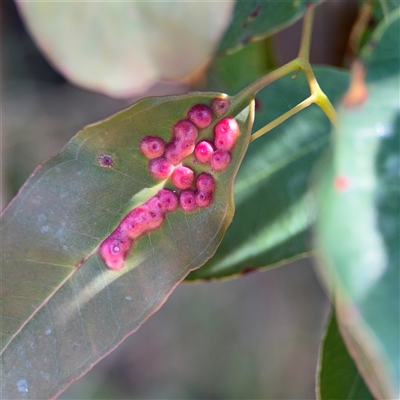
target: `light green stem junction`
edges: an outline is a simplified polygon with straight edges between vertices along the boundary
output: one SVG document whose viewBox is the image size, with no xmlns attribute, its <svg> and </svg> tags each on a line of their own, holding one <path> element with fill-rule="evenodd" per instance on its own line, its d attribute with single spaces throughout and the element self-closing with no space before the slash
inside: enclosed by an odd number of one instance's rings
<svg viewBox="0 0 400 400">
<path fill-rule="evenodd" d="M 239 93 L 237 97 L 253 97 L 262 89 L 271 83 L 293 72 L 299 73 L 300 71 L 304 72 L 310 88 L 310 96 L 293 108 L 265 126 L 253 134 L 250 139 L 250 142 L 258 138 L 277 126 L 293 115 L 304 109 L 312 104 L 316 104 L 322 109 L 333 125 L 336 125 L 337 115 L 335 110 L 328 98 L 321 89 L 314 74 L 313 70 L 309 61 L 309 55 L 312 29 L 314 14 L 314 6 L 310 5 L 307 10 L 304 17 L 301 42 L 298 57 L 277 69 L 253 82 Z"/>
</svg>

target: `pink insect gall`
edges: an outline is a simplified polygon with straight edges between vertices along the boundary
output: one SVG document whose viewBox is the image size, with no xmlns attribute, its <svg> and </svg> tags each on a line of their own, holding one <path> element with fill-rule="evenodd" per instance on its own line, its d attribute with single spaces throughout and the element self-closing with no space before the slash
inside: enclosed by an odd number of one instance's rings
<svg viewBox="0 0 400 400">
<path fill-rule="evenodd" d="M 172 174 L 171 178 L 172 182 L 177 189 L 187 189 L 191 187 L 193 183 L 194 179 L 194 171 L 191 169 L 187 167 L 180 165 L 182 166 L 177 166 Z"/>
<path fill-rule="evenodd" d="M 99 254 L 109 270 L 117 271 L 123 268 L 125 264 L 125 260 L 128 253 L 132 246 L 132 240 L 127 236 L 126 232 L 118 228 L 114 232 L 109 235 L 101 244 L 99 248 Z"/>
<path fill-rule="evenodd" d="M 210 192 L 214 190 L 216 184 L 215 180 L 212 175 L 204 172 L 197 177 L 196 184 L 198 190 L 201 191 Z"/>
<path fill-rule="evenodd" d="M 211 103 L 211 107 L 216 116 L 219 117 L 225 114 L 229 108 L 230 104 L 229 100 L 226 98 L 222 98 L 218 97 L 213 99 Z"/>
<path fill-rule="evenodd" d="M 149 211 L 149 220 L 147 226 L 147 232 L 153 231 L 161 226 L 164 220 L 164 217 L 163 206 L 160 200 L 157 196 L 155 196 L 148 200 L 145 204 L 148 207 Z"/>
<path fill-rule="evenodd" d="M 195 197 L 195 193 L 191 190 L 185 190 L 181 192 L 179 200 L 180 200 L 180 204 L 183 210 L 187 212 L 189 212 L 194 211 L 197 207 L 196 199 Z"/>
<path fill-rule="evenodd" d="M 162 209 L 165 213 L 172 212 L 176 210 L 178 206 L 179 201 L 177 195 L 171 190 L 167 189 L 163 189 L 159 191 L 157 195 L 161 203 Z"/>
<path fill-rule="evenodd" d="M 239 126 L 234 118 L 225 118 L 218 122 L 214 129 L 214 144 L 217 149 L 229 151 L 233 148 L 236 142 L 237 138 L 239 134 Z"/>
<path fill-rule="evenodd" d="M 213 170 L 218 171 L 224 171 L 229 165 L 231 161 L 231 155 L 228 151 L 222 150 L 218 150 L 213 153 L 213 154 L 210 161 L 210 164 Z"/>
<path fill-rule="evenodd" d="M 157 179 L 164 179 L 168 178 L 171 174 L 173 172 L 174 168 L 171 162 L 170 162 L 165 158 L 160 158 L 149 161 L 149 170 L 152 176 Z"/>
<path fill-rule="evenodd" d="M 187 115 L 189 120 L 194 123 L 197 127 L 201 129 L 205 128 L 211 124 L 212 120 L 212 112 L 210 108 L 206 105 L 204 104 L 196 104 L 190 108 Z"/>
<path fill-rule="evenodd" d="M 192 154 L 195 148 L 195 141 L 191 139 L 186 139 L 183 138 L 175 140 L 175 144 L 176 146 L 181 155 L 182 159 Z"/>
<path fill-rule="evenodd" d="M 196 194 L 196 203 L 198 207 L 203 208 L 207 207 L 211 204 L 213 193 L 212 191 L 198 191 Z"/>
<path fill-rule="evenodd" d="M 133 209 L 122 221 L 120 225 L 120 229 L 124 231 L 131 238 L 135 239 L 137 238 L 147 231 L 149 222 L 151 218 L 150 214 L 149 209 L 146 205 L 142 205 Z"/>
<path fill-rule="evenodd" d="M 139 145 L 139 148 L 142 153 L 149 159 L 154 159 L 160 157 L 161 157 L 164 152 L 165 144 L 164 140 L 158 137 L 154 136 L 145 136 L 141 141 Z"/>
<path fill-rule="evenodd" d="M 205 141 L 200 141 L 196 146 L 194 152 L 196 159 L 199 163 L 205 164 L 208 163 L 214 150 L 212 146 L 209 142 Z"/>
<path fill-rule="evenodd" d="M 166 159 L 170 162 L 175 165 L 179 163 L 188 156 L 193 153 L 195 146 L 195 141 L 191 139 L 179 138 L 181 139 L 176 139 L 172 142 L 167 145 L 165 151 L 164 155 Z"/>
<path fill-rule="evenodd" d="M 188 139 L 192 141 L 195 141 L 198 135 L 198 131 L 195 125 L 191 122 L 187 120 L 179 120 L 173 127 L 173 137 L 179 139 Z"/>
</svg>

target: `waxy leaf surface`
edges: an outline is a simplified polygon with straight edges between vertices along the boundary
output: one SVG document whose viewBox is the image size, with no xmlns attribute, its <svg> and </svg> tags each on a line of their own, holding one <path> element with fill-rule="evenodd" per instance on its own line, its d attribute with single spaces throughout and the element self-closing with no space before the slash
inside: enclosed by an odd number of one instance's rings
<svg viewBox="0 0 400 400">
<path fill-rule="evenodd" d="M 258 40 L 273 34 L 289 25 L 302 17 L 308 4 L 315 3 L 319 3 L 323 0 L 290 0 L 286 1 L 266 0 L 262 2 L 255 0 L 249 1 L 238 1 L 236 2 L 231 23 L 228 29 L 225 33 L 221 41 L 219 48 L 220 51 L 232 51 L 241 48 L 250 41 Z"/>
<path fill-rule="evenodd" d="M 35 171 L 3 214 L 1 230 L 3 243 L 2 264 L 2 351 L 1 360 L 3 397 L 9 399 L 54 397 L 110 351 L 160 307 L 174 288 L 189 271 L 200 266 L 214 254 L 234 213 L 233 180 L 248 144 L 253 118 L 253 102 L 251 98 L 231 97 L 229 110 L 220 118 L 215 117 L 210 126 L 199 131 L 199 139 L 213 137 L 214 126 L 223 116 L 235 117 L 241 132 L 232 153 L 232 162 L 225 171 L 214 173 L 216 184 L 212 205 L 188 214 L 181 209 L 168 214 L 161 228 L 139 239 L 127 258 L 125 267 L 117 272 L 108 270 L 98 254 L 98 246 L 113 231 L 128 212 L 154 195 L 163 187 L 173 188 L 170 180 L 157 180 L 149 174 L 146 157 L 137 149 L 144 135 L 155 135 L 169 142 L 172 127 L 178 120 L 185 119 L 190 106 L 200 103 L 209 104 L 219 93 L 193 93 L 188 95 L 144 99 L 104 121 L 88 126 L 78 133 L 59 154 L 47 161 Z M 197 173 L 209 170 L 209 166 L 195 164 L 191 154 L 183 161 Z"/>
<path fill-rule="evenodd" d="M 17 1 L 21 16 L 38 46 L 53 65 L 70 81 L 82 87 L 117 97 L 128 97 L 143 92 L 160 79 L 179 80 L 185 79 L 202 67 L 212 55 L 229 23 L 234 5 L 232 0 L 221 2 L 195 2 L 177 1 L 172 4 L 168 2 L 31 2 Z"/>
<path fill-rule="evenodd" d="M 325 336 L 320 351 L 319 368 L 317 388 L 317 395 L 319 399 L 324 400 L 373 400 L 374 398 L 369 391 L 362 378 L 342 339 L 337 323 L 334 311 L 330 317 L 325 333 Z"/>
<path fill-rule="evenodd" d="M 296 115 L 270 132 L 250 144 L 235 180 L 235 201 L 236 209 L 234 219 L 214 257 L 203 266 L 189 275 L 187 279 L 199 279 L 220 278 L 245 272 L 252 268 L 271 267 L 286 260 L 305 255 L 313 249 L 313 244 L 310 238 L 309 228 L 315 220 L 315 216 L 310 207 L 310 177 L 315 164 L 327 148 L 329 141 L 330 123 L 318 106 L 312 106 Z M 270 85 L 257 95 L 257 102 L 259 109 L 256 114 L 253 132 L 257 130 L 306 98 L 309 94 L 309 88 L 304 76 L 300 75 L 294 80 L 288 76 Z M 348 85 L 348 74 L 336 69 L 318 67 L 315 71 L 319 83 L 332 102 L 336 102 L 345 91 Z"/>
<path fill-rule="evenodd" d="M 354 74 L 352 86 L 339 108 L 339 124 L 332 141 L 332 154 L 320 172 L 319 184 L 317 188 L 317 201 L 319 210 L 316 239 L 321 248 L 319 270 L 332 294 L 336 305 L 337 318 L 345 341 L 372 393 L 379 398 L 400 398 L 400 251 L 400 112 L 399 84 L 400 80 L 400 13 L 398 9 L 383 23 L 378 27 L 363 52 L 363 61 L 366 72 L 365 79 L 359 67 Z"/>
</svg>

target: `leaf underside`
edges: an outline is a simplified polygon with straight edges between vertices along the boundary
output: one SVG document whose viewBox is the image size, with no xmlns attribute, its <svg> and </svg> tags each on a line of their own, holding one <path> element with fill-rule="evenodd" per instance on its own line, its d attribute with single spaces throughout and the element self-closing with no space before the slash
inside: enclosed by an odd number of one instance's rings
<svg viewBox="0 0 400 400">
<path fill-rule="evenodd" d="M 145 99 L 104 121 L 87 127 L 78 133 L 59 154 L 47 161 L 35 171 L 3 214 L 2 223 L 3 250 L 2 257 L 2 395 L 6 398 L 46 398 L 55 396 L 114 348 L 160 307 L 174 288 L 189 271 L 200 266 L 213 255 L 234 213 L 233 183 L 238 167 L 247 147 L 253 119 L 253 100 L 230 97 L 230 107 L 226 114 L 237 119 L 241 132 L 232 153 L 232 162 L 226 170 L 215 174 L 216 188 L 211 207 L 186 214 L 181 208 L 167 215 L 162 227 L 138 240 L 126 261 L 126 267 L 117 272 L 108 270 L 97 252 L 99 244 L 113 231 L 128 212 L 154 195 L 162 187 L 171 187 L 171 182 L 156 180 L 149 173 L 146 159 L 138 149 L 141 138 L 146 135 L 156 135 L 168 141 L 171 137 L 171 128 L 178 120 L 186 118 L 188 108 L 199 103 L 208 103 L 220 93 L 192 93 L 187 95 Z M 199 138 L 212 138 L 214 125 L 221 118 L 214 118 L 212 125 L 200 131 Z M 210 167 L 194 164 L 192 154 L 183 161 L 198 173 Z M 104 166 L 100 161 L 106 155 L 113 165 Z"/>
</svg>

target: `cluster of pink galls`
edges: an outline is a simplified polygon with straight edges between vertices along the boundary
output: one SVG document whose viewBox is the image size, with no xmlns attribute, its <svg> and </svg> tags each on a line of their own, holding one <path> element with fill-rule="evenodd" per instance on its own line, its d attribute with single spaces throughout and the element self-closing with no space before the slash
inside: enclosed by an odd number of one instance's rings
<svg viewBox="0 0 400 400">
<path fill-rule="evenodd" d="M 191 107 L 187 114 L 187 118 L 179 121 L 172 127 L 172 139 L 167 143 L 159 136 L 144 136 L 140 142 L 139 149 L 148 160 L 149 173 L 156 179 L 163 180 L 169 180 L 175 189 L 163 189 L 143 204 L 135 208 L 122 220 L 118 226 L 100 245 L 99 254 L 108 268 L 112 270 L 119 270 L 124 266 L 126 257 L 132 248 L 135 241 L 145 234 L 160 228 L 167 214 L 173 212 L 179 208 L 186 212 L 192 212 L 198 209 L 209 207 L 212 202 L 216 185 L 216 181 L 213 174 L 223 171 L 229 166 L 232 158 L 231 152 L 239 134 L 239 126 L 234 118 L 226 117 L 218 121 L 213 130 L 213 137 L 208 140 L 198 140 L 199 131 L 208 127 L 213 121 L 213 117 L 219 118 L 229 109 L 229 100 L 222 98 L 214 98 L 211 103 L 211 107 L 205 104 L 197 104 Z M 195 155 L 189 161 L 208 167 L 208 171 L 201 172 L 197 177 L 195 171 L 184 164 L 186 158 Z"/>
</svg>

